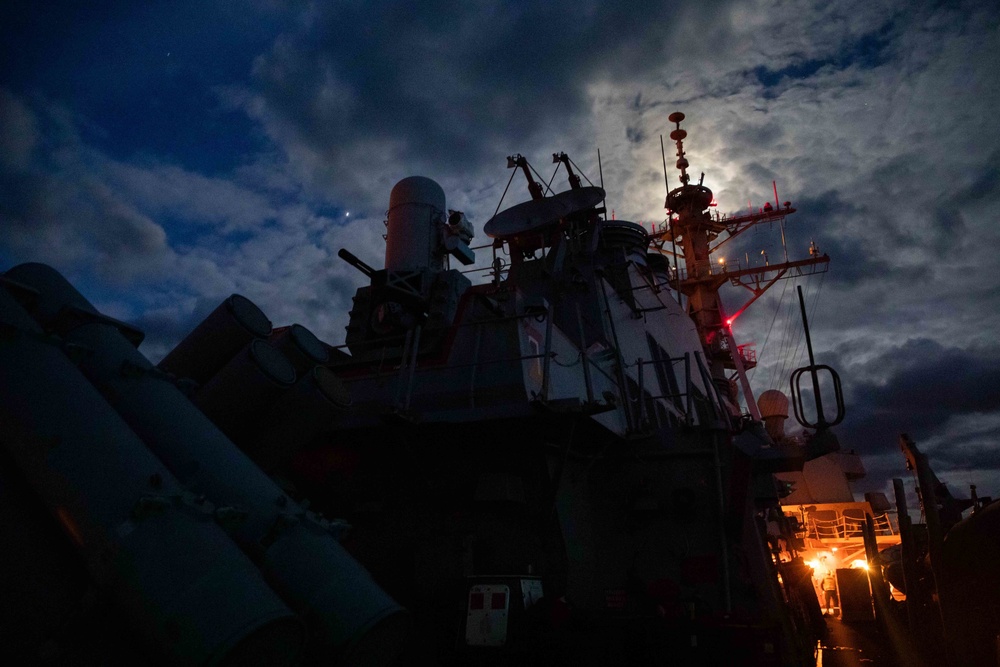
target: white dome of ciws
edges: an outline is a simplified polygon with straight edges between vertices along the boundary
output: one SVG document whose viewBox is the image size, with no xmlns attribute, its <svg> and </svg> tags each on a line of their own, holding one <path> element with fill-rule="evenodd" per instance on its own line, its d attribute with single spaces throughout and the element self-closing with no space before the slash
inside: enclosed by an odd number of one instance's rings
<svg viewBox="0 0 1000 667">
<path fill-rule="evenodd" d="M 420 176 L 412 176 L 399 181 L 391 191 L 387 222 L 385 268 L 390 271 L 444 270 L 444 254 L 452 254 L 464 264 L 469 264 L 473 261 L 472 252 L 467 246 L 473 235 L 472 228 L 461 211 L 447 211 L 444 191 L 434 180 Z"/>
<path fill-rule="evenodd" d="M 768 433 L 776 442 L 784 438 L 784 422 L 788 417 L 789 399 L 781 390 L 771 389 L 763 392 L 757 399 L 757 403 Z"/>
</svg>

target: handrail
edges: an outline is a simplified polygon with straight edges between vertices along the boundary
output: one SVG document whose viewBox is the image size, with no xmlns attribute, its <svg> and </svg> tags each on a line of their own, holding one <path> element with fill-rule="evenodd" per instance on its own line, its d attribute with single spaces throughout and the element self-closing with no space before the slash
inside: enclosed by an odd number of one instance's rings
<svg viewBox="0 0 1000 667">
<path fill-rule="evenodd" d="M 483 358 L 482 341 L 483 325 L 498 321 L 510 321 L 535 316 L 533 312 L 493 319 L 476 320 L 462 325 L 476 327 L 471 361 L 466 363 L 422 365 L 418 363 L 419 334 L 410 330 L 403 338 L 399 357 L 387 368 L 385 353 L 392 348 L 382 345 L 377 375 L 386 370 L 397 379 L 395 404 L 407 410 L 413 397 L 414 375 L 470 369 L 464 382 L 470 408 L 476 408 L 476 390 L 481 380 L 479 369 L 488 365 L 521 363 L 532 360 L 542 360 L 542 386 L 540 396 L 545 401 L 551 391 L 551 362 L 564 367 L 581 363 L 588 402 L 594 402 L 592 372 L 596 371 L 613 385 L 618 385 L 623 381 L 584 350 L 578 350 L 579 357 L 570 364 L 561 364 L 551 346 L 552 333 L 551 325 L 547 325 L 547 341 L 544 352 L 535 354 L 522 354 L 493 358 Z M 627 388 L 621 388 L 628 400 L 641 403 L 638 407 L 639 418 L 652 416 L 645 414 L 645 385 L 651 382 L 643 372 L 645 364 L 666 365 L 676 381 L 677 393 L 668 390 L 674 387 L 663 387 L 666 391 L 659 395 L 649 396 L 653 400 L 662 400 L 667 411 L 684 419 L 689 426 L 695 423 L 694 400 L 696 392 L 692 377 L 691 352 L 682 356 L 651 360 L 639 358 L 632 364 L 622 364 L 630 368 L 637 367 L 639 379 L 639 396 L 633 400 Z M 684 362 L 683 379 L 678 376 L 674 369 L 679 362 Z M 719 408 L 710 391 L 705 397 L 715 410 Z M 552 322 L 551 306 L 545 318 Z M 631 406 L 623 404 L 621 409 L 629 411 Z M 705 372 L 699 362 L 699 371 Z M 369 344 L 381 342 L 373 339 Z"/>
<path fill-rule="evenodd" d="M 822 519 L 809 516 L 807 526 L 807 536 L 816 539 L 841 539 L 849 537 L 859 537 L 863 535 L 865 519 L 846 516 L 838 512 L 837 518 L 831 519 Z M 873 515 L 877 535 L 888 536 L 896 535 L 887 512 L 877 515 Z"/>
</svg>

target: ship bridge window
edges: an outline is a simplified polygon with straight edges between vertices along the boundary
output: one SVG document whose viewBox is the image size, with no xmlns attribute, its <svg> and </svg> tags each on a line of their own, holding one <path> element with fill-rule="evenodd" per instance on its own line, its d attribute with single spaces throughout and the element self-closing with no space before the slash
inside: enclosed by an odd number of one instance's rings
<svg viewBox="0 0 1000 667">
<path fill-rule="evenodd" d="M 530 350 L 530 355 L 532 356 L 529 374 L 530 378 L 536 382 L 542 382 L 543 376 L 543 371 L 540 345 L 538 340 L 529 334 L 528 339 Z"/>
<path fill-rule="evenodd" d="M 655 400 L 653 394 L 645 388 L 640 388 L 637 382 L 630 377 L 626 376 L 626 380 L 631 401 L 635 404 L 635 408 L 641 417 L 640 429 L 649 428 L 655 426 L 663 427 L 669 424 L 667 415 L 661 404 Z"/>
<path fill-rule="evenodd" d="M 660 386 L 661 395 L 667 400 L 671 401 L 677 409 L 683 411 L 683 404 L 681 398 L 681 394 L 669 355 L 648 332 L 646 336 L 651 355 L 653 367 Z"/>
</svg>

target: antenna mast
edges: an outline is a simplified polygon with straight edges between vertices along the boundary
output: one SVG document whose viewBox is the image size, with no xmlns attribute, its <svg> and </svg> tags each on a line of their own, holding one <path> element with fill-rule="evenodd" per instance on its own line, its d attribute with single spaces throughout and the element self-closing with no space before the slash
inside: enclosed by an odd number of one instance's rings
<svg viewBox="0 0 1000 667">
<path fill-rule="evenodd" d="M 667 215 L 666 224 L 671 230 L 672 253 L 674 260 L 672 265 L 675 273 L 675 290 L 677 294 L 678 305 L 683 306 L 681 292 L 678 287 L 677 284 L 680 279 L 675 235 L 672 233 L 673 219 L 673 214 L 667 207 Z M 660 136 L 661 150 L 661 159 L 663 163 L 663 169 L 665 189 L 668 197 L 670 192 L 665 161 L 665 151 L 662 133 Z"/>
<path fill-rule="evenodd" d="M 675 111 L 667 119 L 676 126 L 669 136 L 676 144 L 676 167 L 680 173 L 681 186 L 668 192 L 665 205 L 668 212 L 669 225 L 651 239 L 660 252 L 666 239 L 674 244 L 676 261 L 676 245 L 680 244 L 685 264 L 685 275 L 677 274 L 676 289 L 687 297 L 687 312 L 694 322 L 709 362 L 713 383 L 736 404 L 736 390 L 728 375 L 729 369 L 736 372 L 750 415 L 759 421 L 760 415 L 745 372 L 757 365 L 753 351 L 736 344 L 731 327 L 734 320 L 779 279 L 825 271 L 829 261 L 829 256 L 814 254 L 805 260 L 793 261 L 787 261 L 755 267 L 740 267 L 738 259 L 733 268 L 722 259 L 714 267 L 710 256 L 725 243 L 760 222 L 779 220 L 794 212 L 790 202 L 774 207 L 768 202 L 759 210 L 736 216 L 711 216 L 707 210 L 715 205 L 713 192 L 703 184 L 704 173 L 697 184 L 690 184 L 689 165 L 683 143 L 688 133 L 679 126 L 685 115 Z M 731 316 L 726 315 L 718 290 L 727 282 L 744 287 L 754 295 Z"/>
</svg>

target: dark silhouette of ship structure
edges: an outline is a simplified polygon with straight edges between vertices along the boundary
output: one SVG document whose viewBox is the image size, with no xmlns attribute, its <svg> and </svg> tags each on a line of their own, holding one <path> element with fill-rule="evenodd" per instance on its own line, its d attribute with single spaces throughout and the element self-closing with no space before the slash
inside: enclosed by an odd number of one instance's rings
<svg viewBox="0 0 1000 667">
<path fill-rule="evenodd" d="M 681 185 L 666 195 L 667 220 L 651 232 L 638 224 L 607 217 L 603 187 L 586 184 L 564 152 L 552 158 L 567 173 L 568 189 L 553 194 L 520 154 L 508 158 L 508 168 L 527 177 L 530 199 L 495 214 L 483 227 L 490 244 L 473 248 L 474 230 L 463 212 L 449 210 L 440 185 L 419 175 L 397 182 L 389 197 L 384 268 L 372 268 L 344 249 L 339 254 L 369 280 L 355 295 L 344 346 L 330 346 L 299 324 L 278 327 L 246 296 L 229 296 L 156 366 L 138 351 L 143 332 L 101 313 L 53 268 L 36 263 L 12 267 L 0 279 L 0 470 L 5 543 L 4 650 L 20 662 L 45 664 L 646 665 L 814 665 L 823 622 L 803 557 L 803 525 L 781 503 L 807 462 L 839 455 L 833 428 L 844 416 L 837 372 L 813 361 L 792 375 L 791 403 L 808 436 L 785 438 L 788 399 L 754 397 L 745 373 L 757 360 L 732 337 L 732 320 L 779 279 L 824 271 L 830 259 L 811 248 L 809 258 L 754 266 L 711 262 L 718 246 L 760 222 L 782 222 L 794 210 L 788 202 L 733 216 L 712 215 L 713 193 L 690 179 L 680 113 L 671 115 Z M 753 294 L 732 316 L 726 313 L 717 292 L 728 282 Z M 494 254 L 485 281 L 473 285 L 467 268 L 484 247 Z M 824 411 L 820 387 L 833 388 L 833 415 Z"/>
</svg>

